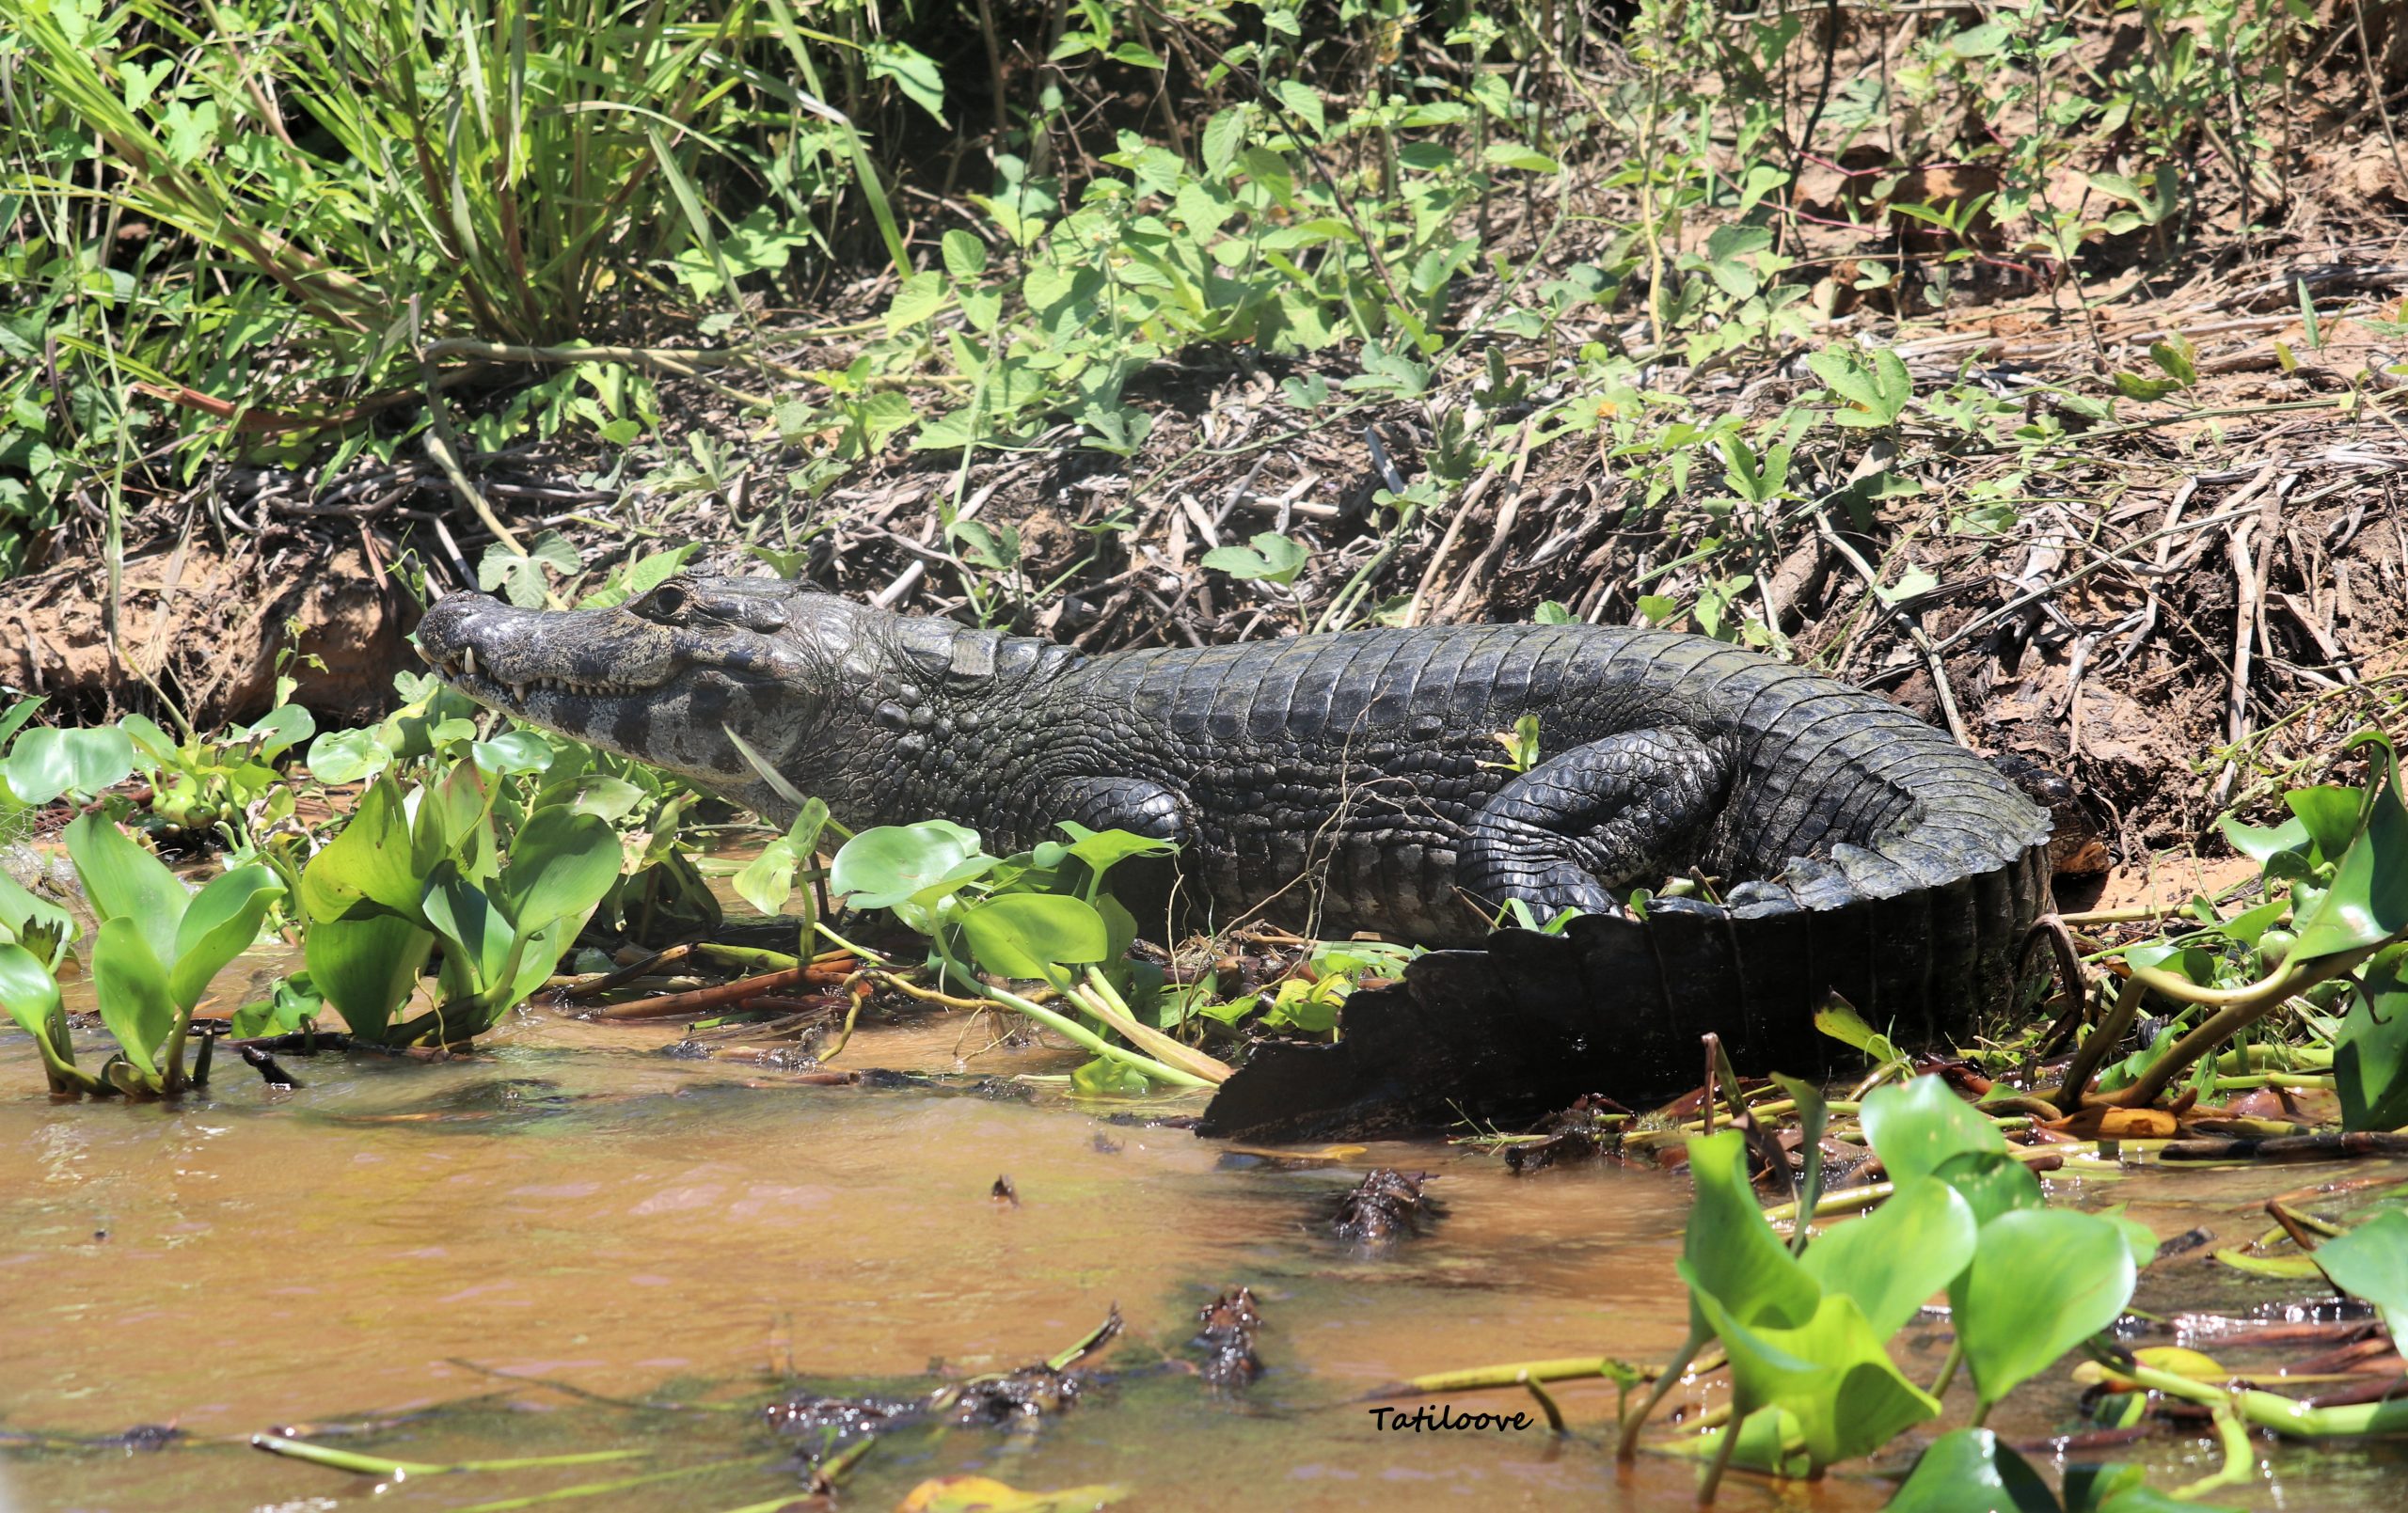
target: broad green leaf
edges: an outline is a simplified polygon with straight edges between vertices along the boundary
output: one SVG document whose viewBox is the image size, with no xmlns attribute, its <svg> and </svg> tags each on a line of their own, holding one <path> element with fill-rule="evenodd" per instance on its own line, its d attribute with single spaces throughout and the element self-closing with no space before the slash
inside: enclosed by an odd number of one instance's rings
<svg viewBox="0 0 2408 1513">
<path fill-rule="evenodd" d="M 1323 102 L 1310 87 L 1296 79 L 1284 79 L 1276 84 L 1274 91 L 1281 102 L 1310 125 L 1317 136 L 1326 133 L 1326 121 Z"/>
<path fill-rule="evenodd" d="M 188 1015 L 225 965 L 256 942 L 268 910 L 285 892 L 275 874 L 264 866 L 251 863 L 217 876 L 193 895 L 177 928 L 169 971 L 169 997 L 178 1010 Z"/>
<path fill-rule="evenodd" d="M 1052 979 L 1056 965 L 1096 963 L 1105 960 L 1110 948 L 1110 932 L 1101 914 L 1087 903 L 1067 895 L 1016 892 L 989 898 L 962 912 L 958 921 L 979 966 L 1006 977 Z"/>
<path fill-rule="evenodd" d="M 988 255 L 985 244 L 970 232 L 957 228 L 946 231 L 941 240 L 943 260 L 948 276 L 958 282 L 974 279 L 986 270 Z"/>
<path fill-rule="evenodd" d="M 2371 958 L 2359 974 L 2361 993 L 2349 1006 L 2335 1042 L 2333 1071 L 2346 1131 L 2389 1131 L 2408 1125 L 2408 944 L 2387 948 Z"/>
<path fill-rule="evenodd" d="M 1063 850 L 1064 855 L 1083 862 L 1096 878 L 1101 879 L 1116 864 L 1132 858 L 1173 855 L 1180 849 L 1176 842 L 1143 836 L 1122 829 L 1096 831 L 1073 822 L 1062 822 L 1056 827 L 1072 840 Z"/>
<path fill-rule="evenodd" d="M 2408 928 L 2408 813 L 2397 788 L 2387 782 L 2376 798 L 2365 829 L 2342 855 L 2328 890 L 2309 908 L 2298 926 L 2298 939 L 2287 960 L 2294 964 L 2374 944 Z"/>
<path fill-rule="evenodd" d="M 1945 1433 L 1923 1452 L 1909 1475 L 1885 1505 L 1885 1513 L 2057 1513 L 2057 1502 L 2045 1481 L 2017 1451 L 2000 1441 L 1991 1429 L 1968 1427 Z"/>
<path fill-rule="evenodd" d="M 535 812 L 510 842 L 508 861 L 495 893 L 496 901 L 521 932 L 537 929 L 556 920 L 573 918 L 582 923 L 620 874 L 624 852 L 610 825 L 597 817 L 556 807 Z"/>
<path fill-rule="evenodd" d="M 1869 1215 L 1839 1225 L 1810 1244 L 1799 1260 L 1803 1270 L 1819 1284 L 1827 1297 L 1837 1293 L 1856 1300 L 1877 1338 L 1886 1341 L 1915 1316 L 1924 1303 L 1944 1290 L 1972 1258 L 1978 1224 L 1971 1206 L 1945 1181 L 1922 1179 L 1905 1185 Z"/>
<path fill-rule="evenodd" d="M 1094 1097 L 1125 1097 L 1143 1096 L 1152 1085 L 1142 1070 L 1126 1063 L 1104 1057 L 1096 1057 L 1074 1070 L 1071 1075 L 1072 1087 L 1079 1095 Z"/>
<path fill-rule="evenodd" d="M 1996 1127 L 1958 1097 L 1941 1076 L 1928 1075 L 1878 1088 L 1865 1099 L 1859 1121 L 1893 1183 L 1901 1188 L 1936 1169 L 1941 1163 L 1964 1151 L 2004 1151 L 2006 1143 Z"/>
<path fill-rule="evenodd" d="M 283 703 L 248 727 L 229 733 L 249 743 L 255 743 L 257 755 L 265 760 L 271 760 L 311 737 L 315 730 L 314 718 L 305 707 Z"/>
<path fill-rule="evenodd" d="M 348 917 L 339 915 L 315 920 L 305 934 L 304 948 L 309 973 L 326 1001 L 334 1006 L 354 1033 L 372 1040 L 381 1038 L 394 1011 L 408 1000 L 437 937 L 409 917 L 372 909 Z"/>
<path fill-rule="evenodd" d="M 1223 175 L 1235 161 L 1244 143 L 1246 128 L 1246 107 L 1242 105 L 1219 111 L 1207 121 L 1202 136 L 1203 157 L 1207 170 L 1215 175 Z"/>
<path fill-rule="evenodd" d="M 1813 1316 L 1819 1302 L 1820 1287 L 1790 1254 L 1765 1218 L 1748 1176 L 1745 1138 L 1734 1129 L 1687 1142 L 1695 1193 L 1683 1252 L 1697 1279 L 1692 1284 L 1712 1293 L 1730 1316 L 1745 1322 L 1788 1327 L 1802 1324 Z M 1703 1324 L 1692 1292 L 1692 1323 Z"/>
<path fill-rule="evenodd" d="M 135 756 L 134 742 L 124 731 L 113 726 L 69 729 L 40 727 L 24 731 L 14 742 L 0 770 L 15 796 L 27 804 L 43 805 L 66 794 L 94 795 L 124 780 L 134 769 Z"/>
<path fill-rule="evenodd" d="M 944 821 L 934 820 L 909 826 L 877 827 L 860 831 L 840 848 L 832 861 L 830 890 L 860 908 L 890 907 L 936 884 L 979 851 L 978 832 Z"/>
<path fill-rule="evenodd" d="M 2343 787 L 2326 785 L 2290 791 L 2285 795 L 2285 803 L 2307 832 L 2321 859 L 2334 859 L 2343 856 L 2355 836 L 2364 803 L 2360 791 Z"/>
<path fill-rule="evenodd" d="M 101 926 L 92 949 L 91 971 L 100 1014 L 129 1060 L 150 1080 L 159 1076 L 158 1052 L 174 1030 L 179 1015 L 169 997 L 167 973 L 136 921 L 121 917 L 109 920 Z"/>
<path fill-rule="evenodd" d="M 1949 1158 L 1932 1170 L 1932 1176 L 1955 1189 L 1967 1204 L 1978 1225 L 1986 1225 L 2003 1213 L 2046 1207 L 2046 1199 L 2038 1178 L 2020 1161 L 2003 1152 L 1965 1151 Z"/>
<path fill-rule="evenodd" d="M 2312 1253 L 2315 1262 L 2335 1286 L 2378 1308 L 2394 1339 L 2408 1339 L 2408 1211 L 2388 1207 L 2345 1234 L 2326 1240 Z"/>
<path fill-rule="evenodd" d="M 1983 1225 L 1973 1261 L 1956 1293 L 1956 1330 L 1983 1403 L 1994 1403 L 2090 1336 L 2114 1324 L 2131 1294 L 2137 1273 L 2125 1237 L 2114 1223 L 2095 1216 L 2059 1209 L 2010 1211 Z"/>
<path fill-rule="evenodd" d="M 15 943 L 0 943 L 0 1005 L 38 1044 L 46 1064 L 55 1072 L 71 1067 L 71 1045 L 54 1043 L 54 1032 L 64 1028 L 60 990 L 53 972 L 33 954 Z"/>
<path fill-rule="evenodd" d="M 369 786 L 346 827 L 310 859 L 303 874 L 299 903 L 313 924 L 361 913 L 388 911 L 409 921 L 417 919 L 422 885 L 414 857 L 411 832 L 399 785 L 388 777 Z M 328 998 L 342 1002 L 321 973 L 320 984 L 328 987 Z"/>
<path fill-rule="evenodd" d="M 731 879 L 736 893 L 761 914 L 774 918 L 782 913 L 792 892 L 799 861 L 791 842 L 783 836 L 769 842 L 759 855 Z"/>
<path fill-rule="evenodd" d="M 375 778 L 392 764 L 395 754 L 381 741 L 376 729 L 358 729 L 322 733 L 311 744 L 305 763 L 312 779 L 334 786 Z"/>
<path fill-rule="evenodd" d="M 173 959 L 177 929 L 191 895 L 163 862 L 100 814 L 86 814 L 68 826 L 64 839 L 95 915 L 102 922 L 127 919 L 142 935 L 154 960 Z"/>
<path fill-rule="evenodd" d="M 1677 1267 L 1729 1359 L 1735 1414 L 1742 1417 L 1766 1408 L 1780 1409 L 1794 1417 L 1809 1458 L 1818 1468 L 1877 1450 L 1908 1427 L 1939 1416 L 1940 1403 L 1908 1381 L 1892 1363 L 1854 1299 L 1842 1295 L 1825 1296 L 1810 1317 L 1796 1327 L 1743 1323 L 1701 1284 L 1696 1269 L 1685 1259 Z"/>
<path fill-rule="evenodd" d="M 499 733 L 490 740 L 472 742 L 471 752 L 477 765 L 499 776 L 527 775 L 541 772 L 549 766 L 554 758 L 552 748 L 534 732 L 519 730 Z"/>
<path fill-rule="evenodd" d="M 518 933 L 491 899 L 462 875 L 454 865 L 445 861 L 428 878 L 421 906 L 426 919 L 445 941 L 445 966 L 450 971 L 449 983 L 458 998 L 476 997 L 498 985 L 510 966 Z"/>
<path fill-rule="evenodd" d="M 2272 828 L 2244 825 L 2230 815 L 2224 815 L 2216 823 L 2216 827 L 2237 850 L 2262 865 L 2273 855 L 2284 852 L 2305 853 L 2312 843 L 2309 830 L 2296 817 Z"/>
</svg>

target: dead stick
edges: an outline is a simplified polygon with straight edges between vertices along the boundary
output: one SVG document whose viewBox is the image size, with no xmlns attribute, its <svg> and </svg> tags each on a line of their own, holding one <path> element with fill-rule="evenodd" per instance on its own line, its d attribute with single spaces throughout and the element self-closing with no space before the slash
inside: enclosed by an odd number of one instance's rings
<svg viewBox="0 0 2408 1513">
<path fill-rule="evenodd" d="M 740 1003 L 745 999 L 797 986 L 832 987 L 842 985 L 847 972 L 817 967 L 800 967 L 751 977 L 704 988 L 607 1006 L 594 1011 L 594 1017 L 612 1021 L 674 1017 L 692 1012 Z"/>
</svg>

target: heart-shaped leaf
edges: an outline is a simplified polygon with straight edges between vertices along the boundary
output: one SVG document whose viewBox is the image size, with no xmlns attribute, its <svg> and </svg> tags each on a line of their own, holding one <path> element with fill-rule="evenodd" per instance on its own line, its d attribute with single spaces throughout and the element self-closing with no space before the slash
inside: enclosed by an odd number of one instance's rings
<svg viewBox="0 0 2408 1513">
<path fill-rule="evenodd" d="M 1987 1428 L 1960 1428 L 1939 1437 L 1918 1458 L 1911 1474 L 1885 1505 L 1885 1513 L 2058 1513 L 2057 1501 L 2039 1474 L 2018 1453 Z"/>
<path fill-rule="evenodd" d="M 1053 979 L 1059 965 L 1103 962 L 1110 949 L 1110 929 L 1095 907 L 1076 898 L 1058 894 L 1013 893 L 990 898 L 962 912 L 958 922 L 979 966 L 1006 977 Z"/>
<path fill-rule="evenodd" d="M 1957 1335 L 1983 1403 L 1995 1403 L 2022 1381 L 2048 1368 L 2073 1347 L 2114 1323 L 2131 1295 L 2137 1273 L 2125 1237 L 2114 1223 L 2095 1216 L 2059 1209 L 2005 1212 L 1982 1227 L 1974 1258 L 1953 1297 Z"/>
<path fill-rule="evenodd" d="M 1812 1317 L 1820 1300 L 1820 1287 L 1790 1254 L 1763 1214 L 1748 1178 L 1745 1138 L 1735 1129 L 1687 1142 L 1695 1195 L 1685 1240 L 1686 1263 L 1701 1286 L 1717 1297 L 1726 1314 L 1744 1322 L 1794 1328 Z M 1692 1324 L 1706 1327 L 1693 1301 Z"/>
<path fill-rule="evenodd" d="M 177 930 L 190 897 L 182 883 L 158 858 L 121 832 L 114 823 L 99 814 L 86 814 L 69 825 L 64 839 L 96 918 L 103 922 L 127 919 L 145 939 L 154 961 L 172 960 Z"/>
<path fill-rule="evenodd" d="M 830 890 L 860 908 L 891 907 L 929 888 L 943 885 L 957 869 L 979 855 L 980 840 L 977 832 L 945 821 L 934 820 L 908 826 L 877 827 L 860 831 L 839 849 L 832 863 Z"/>
<path fill-rule="evenodd" d="M 1856 1299 L 1877 1337 L 1886 1341 L 1914 1316 L 1925 1302 L 1944 1290 L 1971 1261 L 1976 1242 L 1977 1221 L 1969 1204 L 1947 1182 L 1925 1178 L 1903 1187 L 1871 1214 L 1840 1225 L 1812 1243 L 1800 1259 L 1803 1269 L 1820 1284 L 1826 1296 L 1837 1293 Z"/>
<path fill-rule="evenodd" d="M 1894 1184 L 1901 1188 L 1926 1174 L 1953 1156 L 1967 1151 L 2004 1151 L 2006 1143 L 1997 1128 L 1959 1098 L 1941 1077 L 1928 1075 L 1877 1089 L 1865 1099 L 1859 1120 Z"/>
<path fill-rule="evenodd" d="M 69 793 L 91 796 L 124 780 L 133 770 L 136 757 L 132 738 L 115 725 L 71 729 L 40 727 L 24 731 L 13 744 L 0 772 L 16 796 L 27 804 L 43 805 Z"/>
<path fill-rule="evenodd" d="M 1743 1324 L 1710 1293 L 1701 1289 L 1696 1270 L 1684 1259 L 1677 1268 L 1692 1289 L 1692 1297 L 1727 1353 L 1733 1384 L 1733 1413 L 1740 1418 L 1766 1408 L 1780 1409 L 1793 1417 L 1810 1460 L 1816 1469 L 1872 1451 L 1913 1425 L 1939 1416 L 1940 1404 L 1906 1379 L 1892 1362 L 1853 1298 L 1826 1295 L 1808 1320 L 1795 1328 Z"/>
<path fill-rule="evenodd" d="M 252 863 L 219 875 L 194 894 L 177 928 L 169 974 L 169 995 L 178 1011 L 189 1015 L 221 968 L 255 942 L 269 909 L 285 891 L 269 868 Z"/>
<path fill-rule="evenodd" d="M 540 928 L 557 920 L 574 917 L 581 924 L 620 875 L 624 851 L 608 823 L 594 815 L 556 808 L 538 811 L 521 827 L 509 844 L 509 859 L 494 897 L 521 933 Z"/>
</svg>

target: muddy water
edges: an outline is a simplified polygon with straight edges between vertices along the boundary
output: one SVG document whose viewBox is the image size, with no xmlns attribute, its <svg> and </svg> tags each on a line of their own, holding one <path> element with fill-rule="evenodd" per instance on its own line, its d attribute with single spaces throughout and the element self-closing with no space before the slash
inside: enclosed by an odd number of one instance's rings
<svg viewBox="0 0 2408 1513">
<path fill-rule="evenodd" d="M 974 1470 L 1026 1488 L 1127 1481 L 1145 1508 L 1685 1507 L 1691 1468 L 1660 1457 L 1618 1473 L 1603 1444 L 1612 1389 L 1569 1383 L 1559 1394 L 1574 1433 L 1382 1431 L 1368 1408 L 1421 1402 L 1380 1390 L 1414 1372 L 1587 1351 L 1656 1359 L 1678 1341 L 1686 1313 L 1671 1269 L 1687 1198 L 1678 1176 L 1600 1165 L 1511 1178 L 1495 1160 L 1434 1141 L 1355 1149 L 1321 1167 L 1265 1162 L 1174 1130 L 1105 1118 L 1194 1111 L 1195 1103 L 1084 1106 L 1015 1074 L 1064 1073 L 1074 1059 L 1040 1050 L 990 1051 L 954 1016 L 864 1031 L 839 1064 L 993 1078 L 985 1087 L 811 1087 L 775 1071 L 661 1056 L 675 1032 L 525 1017 L 475 1058 L 430 1066 L 363 1057 L 288 1061 L 305 1087 L 274 1091 L 238 1064 L 182 1108 L 50 1104 L 24 1037 L 0 1037 L 0 1428 L 66 1438 L 171 1423 L 186 1437 L 168 1450 L 18 1449 L 0 1460 L 0 1508 L 468 1507 L 608 1479 L 657 1478 L 563 1506 L 737 1509 L 795 1489 L 759 1405 L 797 1386 L 903 1389 L 1030 1363 L 1076 1340 L 1117 1303 L 1129 1323 L 1095 1395 L 1036 1432 L 899 1435 L 863 1461 L 846 1493 L 850 1506 L 889 1507 L 919 1478 Z M 2079 1202 L 2131 1201 L 2164 1235 L 2204 1224 L 2245 1237 L 2256 1200 L 2313 1172 L 2268 1179 L 2105 1174 L 2062 1185 Z M 645 1454 L 624 1464 L 375 1480 L 277 1459 L 246 1447 L 250 1433 L 289 1424 L 363 1451 L 430 1462 L 626 1447 Z M 1446 1211 L 1430 1233 L 1373 1257 L 1327 1235 L 1332 1198 L 1374 1162 L 1427 1172 Z M 1240 1282 L 1261 1300 L 1267 1375 L 1245 1395 L 1214 1396 L 1180 1366 L 1200 1304 Z M 2394 1483 L 2398 1461 L 2272 1448 L 2260 1484 L 2230 1501 L 2318 1507 Z M 2179 1262 L 2147 1283 L 2147 1306 L 2247 1302 L 2283 1292 Z M 1728 1506 L 1876 1507 L 1884 1483 L 1838 1478 L 1782 1494 L 1735 1485 Z M 2071 1426 L 2074 1389 L 2060 1380 L 2020 1397 L 2005 1431 L 2035 1436 Z M 2212 1465 L 2205 1444 L 2161 1437 L 2139 1449 L 2171 1484 Z M 1455 1394 L 1457 1410 L 1529 1408 L 1526 1397 Z M 1927 1339 L 1911 1369 L 1927 1377 L 1939 1355 Z M 1006 1175 L 1019 1202 L 990 1196 Z"/>
</svg>

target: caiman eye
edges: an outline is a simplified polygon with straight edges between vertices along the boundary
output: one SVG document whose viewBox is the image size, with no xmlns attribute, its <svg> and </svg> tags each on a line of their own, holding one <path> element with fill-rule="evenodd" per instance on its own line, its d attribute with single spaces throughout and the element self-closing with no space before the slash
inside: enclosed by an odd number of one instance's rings
<svg viewBox="0 0 2408 1513">
<path fill-rule="evenodd" d="M 685 618 L 690 597 L 689 590 L 678 579 L 673 577 L 662 582 L 642 598 L 635 607 L 647 619 L 665 623 L 677 623 Z"/>
</svg>

